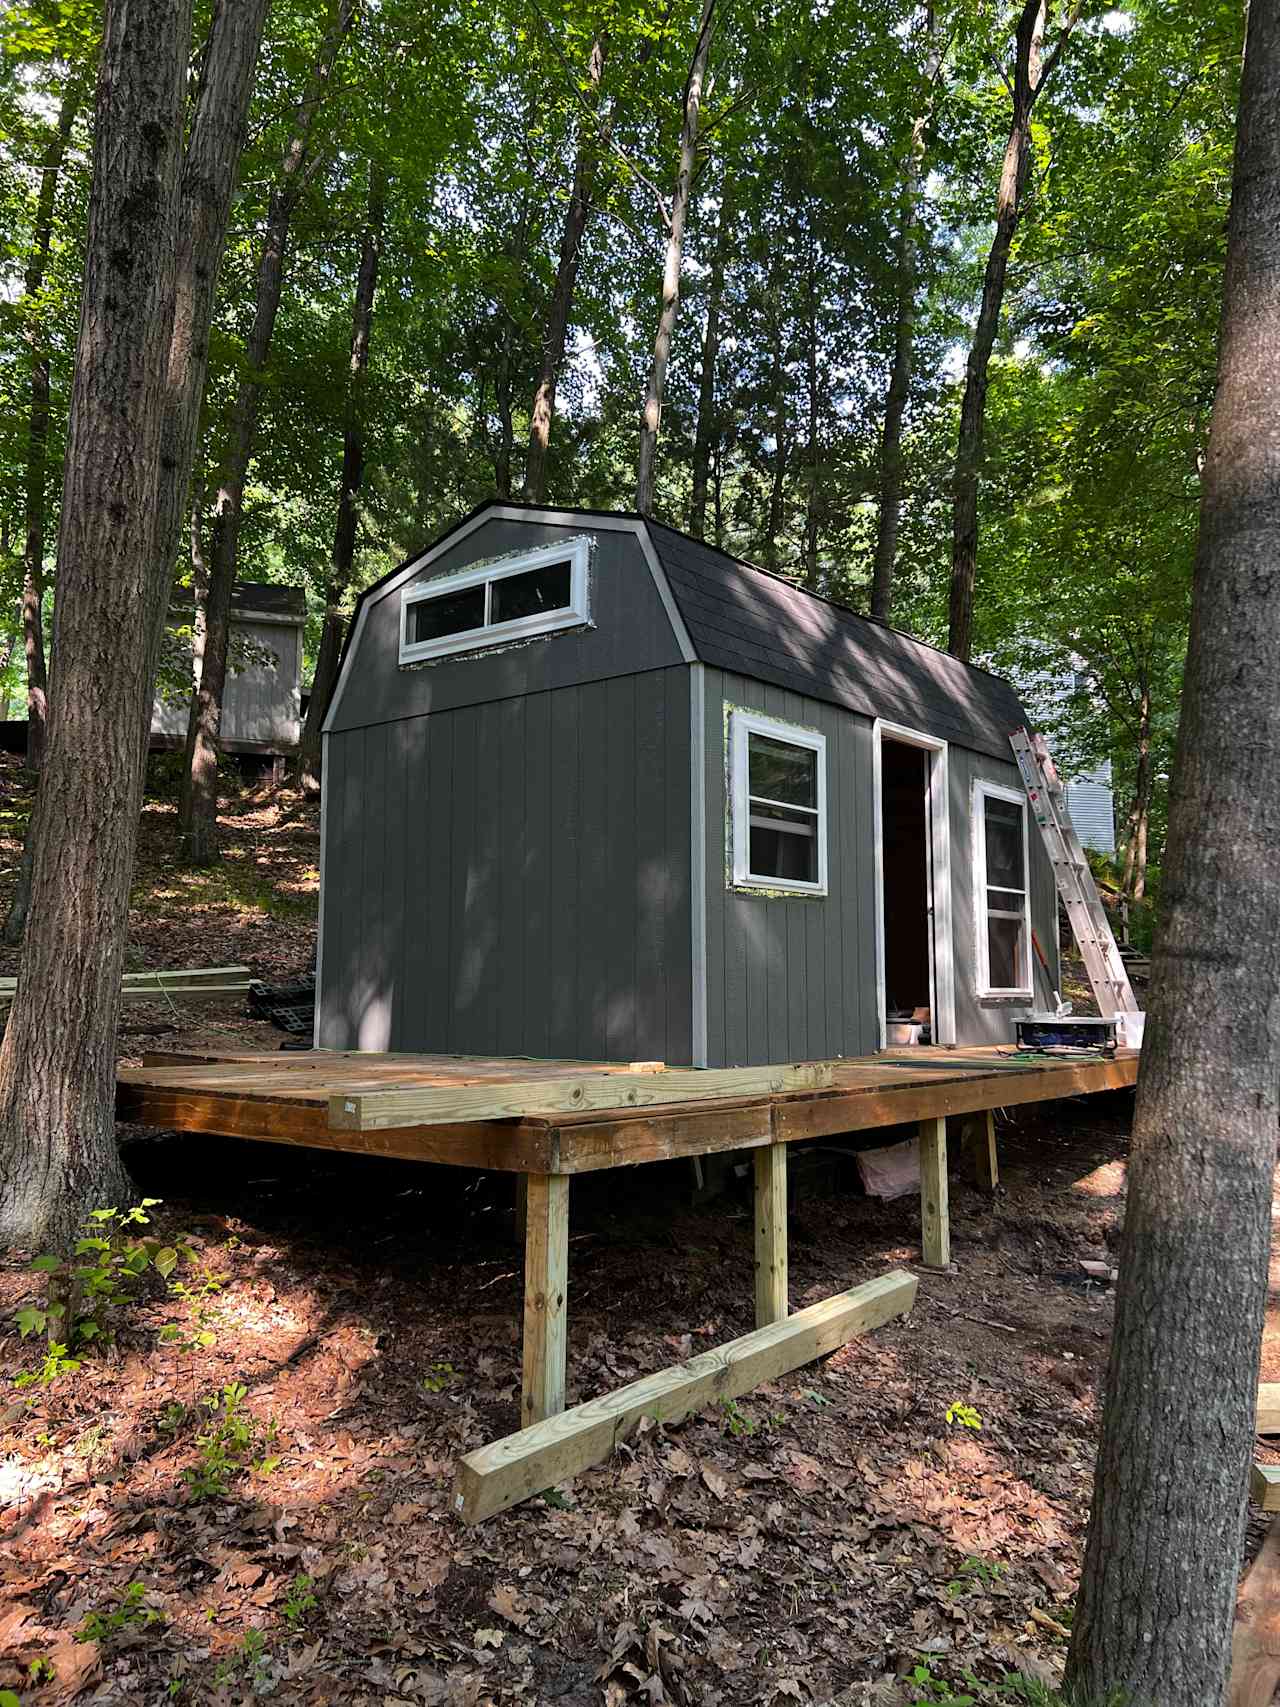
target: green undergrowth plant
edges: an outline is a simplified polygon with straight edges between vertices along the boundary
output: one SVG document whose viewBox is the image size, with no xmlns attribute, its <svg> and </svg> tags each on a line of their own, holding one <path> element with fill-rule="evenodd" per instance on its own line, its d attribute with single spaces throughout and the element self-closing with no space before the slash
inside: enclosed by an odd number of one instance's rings
<svg viewBox="0 0 1280 1707">
<path fill-rule="evenodd" d="M 209 1413 L 206 1425 L 196 1436 L 198 1463 L 182 1472 L 195 1502 L 225 1496 L 234 1480 L 246 1473 L 270 1475 L 278 1465 L 281 1457 L 269 1450 L 276 1442 L 278 1426 L 274 1418 L 265 1424 L 243 1407 L 248 1390 L 240 1383 L 228 1383 L 220 1392 L 207 1395 L 200 1403 Z"/>
<path fill-rule="evenodd" d="M 78 1631 L 79 1639 L 85 1642 L 107 1643 L 125 1633 L 147 1628 L 154 1624 L 165 1621 L 165 1614 L 158 1608 L 146 1602 L 147 1586 L 143 1581 L 132 1581 L 117 1595 L 115 1606 L 105 1611 L 95 1609 L 87 1613 Z"/>
<path fill-rule="evenodd" d="M 955 1401 L 947 1407 L 946 1418 L 948 1425 L 979 1431 L 983 1428 L 983 1420 L 981 1415 L 973 1406 L 961 1401 Z"/>
<path fill-rule="evenodd" d="M 1006 1673 L 1000 1681 L 984 1681 L 967 1669 L 956 1679 L 945 1679 L 936 1675 L 928 1664 L 917 1664 L 905 1680 L 912 1689 L 911 1707 L 1126 1707 L 1125 1696 L 1119 1691 L 1102 1701 L 1072 1699 L 1046 1683 L 1021 1673 Z"/>
<path fill-rule="evenodd" d="M 165 1324 L 159 1339 L 185 1353 L 213 1345 L 219 1320 L 212 1300 L 222 1289 L 222 1281 L 199 1261 L 194 1247 L 182 1237 L 169 1244 L 145 1231 L 151 1224 L 150 1210 L 161 1200 L 149 1198 L 128 1209 L 104 1208 L 90 1212 L 68 1258 L 46 1252 L 31 1263 L 30 1272 L 40 1278 L 44 1297 L 17 1310 L 14 1319 L 22 1340 L 44 1333 L 48 1345 L 41 1364 L 16 1376 L 14 1386 L 46 1388 L 63 1376 L 76 1373 L 86 1351 L 111 1345 L 124 1312 L 139 1297 L 139 1283 L 149 1271 L 160 1277 L 173 1301 L 183 1307 L 185 1319 Z"/>
<path fill-rule="evenodd" d="M 276 1679 L 266 1638 L 261 1629 L 251 1628 L 228 1656 L 218 1663 L 215 1673 L 215 1683 L 220 1686 L 238 1681 L 247 1684 L 253 1694 L 263 1695 L 270 1693 Z"/>
<path fill-rule="evenodd" d="M 314 1580 L 307 1574 L 297 1574 L 294 1579 L 289 1592 L 282 1606 L 282 1613 L 287 1623 L 296 1628 L 303 1623 L 310 1613 L 316 1609 L 319 1603 L 314 1590 Z"/>
</svg>

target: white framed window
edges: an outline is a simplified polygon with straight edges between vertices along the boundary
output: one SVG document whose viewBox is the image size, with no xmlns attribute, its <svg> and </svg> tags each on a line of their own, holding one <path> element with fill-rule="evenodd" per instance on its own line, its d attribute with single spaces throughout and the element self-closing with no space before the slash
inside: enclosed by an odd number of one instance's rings
<svg viewBox="0 0 1280 1707">
<path fill-rule="evenodd" d="M 730 766 L 733 885 L 807 894 L 827 893 L 826 737 L 816 731 L 742 709 L 730 713 Z"/>
<path fill-rule="evenodd" d="M 588 622 L 588 588 L 589 538 L 582 537 L 471 569 L 406 586 L 401 595 L 400 663 L 415 662 L 579 626 Z"/>
<path fill-rule="evenodd" d="M 980 780 L 973 783 L 973 810 L 979 995 L 1032 997 L 1030 901 L 1026 797 L 1020 790 Z"/>
</svg>

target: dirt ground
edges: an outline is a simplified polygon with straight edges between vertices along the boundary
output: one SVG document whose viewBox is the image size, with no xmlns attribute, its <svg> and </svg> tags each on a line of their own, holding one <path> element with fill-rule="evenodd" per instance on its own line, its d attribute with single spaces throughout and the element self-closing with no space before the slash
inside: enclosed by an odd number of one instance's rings
<svg viewBox="0 0 1280 1707">
<path fill-rule="evenodd" d="M 510 1179 L 229 1140 L 126 1130 L 125 1158 L 164 1238 L 188 1237 L 194 1257 L 165 1282 L 150 1270 L 117 1315 L 115 1343 L 48 1386 L 10 1387 L 43 1350 L 9 1324 L 42 1290 L 17 1252 L 0 1269 L 0 1682 L 24 1702 L 368 1704 L 659 1703 L 721 1707 L 785 1701 L 902 1707 L 917 1701 L 1009 1700 L 995 1687 L 1013 1674 L 1052 1685 L 1061 1671 L 1084 1530 L 1113 1295 L 1079 1264 L 1117 1260 L 1131 1099 L 1121 1095 L 1029 1109 L 999 1124 L 1002 1185 L 992 1200 L 952 1173 L 953 1273 L 921 1273 L 915 1311 L 821 1363 L 670 1429 L 653 1426 L 575 1482 L 470 1530 L 448 1510 L 454 1459 L 518 1424 L 520 1275 Z M 571 1234 L 569 1398 L 574 1403 L 733 1337 L 752 1326 L 750 1182 L 730 1169 L 722 1196 L 698 1195 L 690 1168 L 675 1164 L 575 1180 Z M 317 851 L 314 814 L 296 798 L 247 793 L 227 802 L 228 868 L 209 879 L 183 875 L 172 855 L 172 806 L 149 806 L 133 915 L 134 965 L 246 964 L 273 978 L 301 970 L 311 956 Z M 790 1219 L 792 1308 L 918 1259 L 918 1203 L 866 1199 L 849 1156 L 821 1146 L 793 1152 Z M 121 1050 L 281 1038 L 232 1008 L 131 1014 Z M 1280 1376 L 1280 1336 L 1271 1322 L 1265 1373 Z M 12 796 L 0 854 L 14 855 Z"/>
</svg>

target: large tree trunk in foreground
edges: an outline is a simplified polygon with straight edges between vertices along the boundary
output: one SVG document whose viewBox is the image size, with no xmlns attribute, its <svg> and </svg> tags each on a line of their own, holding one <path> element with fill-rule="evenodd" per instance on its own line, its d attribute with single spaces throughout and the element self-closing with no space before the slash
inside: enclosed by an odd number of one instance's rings
<svg viewBox="0 0 1280 1707">
<path fill-rule="evenodd" d="M 243 147 L 253 76 L 269 0 L 218 0 L 203 57 L 201 82 L 182 172 L 174 316 L 170 346 L 165 429 L 166 453 L 162 466 L 156 517 L 157 597 L 149 625 L 149 670 L 155 676 L 181 537 L 190 520 L 189 492 L 209 357 L 209 335 L 217 281 Z"/>
<path fill-rule="evenodd" d="M 711 262 L 701 360 L 698 413 L 692 459 L 692 486 L 689 523 L 689 532 L 701 540 L 706 538 L 706 514 L 713 444 L 718 444 L 720 428 L 716 381 L 721 336 L 720 323 L 732 217 L 731 185 L 727 173 L 722 187 L 715 242 Z"/>
<path fill-rule="evenodd" d="M 604 37 L 597 35 L 588 56 L 588 75 L 592 93 L 590 105 L 580 118 L 572 185 L 563 227 L 556 276 L 548 308 L 539 379 L 533 402 L 523 490 L 524 499 L 539 504 L 545 497 L 549 446 L 558 380 L 564 359 L 568 328 L 587 224 L 590 216 L 601 139 L 594 110 L 599 97 L 605 50 Z"/>
<path fill-rule="evenodd" d="M 43 625 L 46 498 L 50 404 L 50 362 L 42 294 L 52 243 L 57 187 L 69 139 L 85 95 L 85 86 L 77 73 L 65 87 L 56 126 L 40 161 L 41 176 L 32 249 L 24 279 L 25 331 L 30 361 L 28 429 L 24 476 L 25 535 L 22 616 L 27 676 L 27 767 L 35 772 L 41 770 L 45 751 L 48 684 Z"/>
<path fill-rule="evenodd" d="M 318 159 L 312 151 L 312 132 L 341 46 L 354 15 L 354 0 L 337 0 L 296 114 L 269 206 L 257 274 L 255 314 L 244 357 L 244 372 L 231 407 L 215 503 L 208 590 L 204 615 L 205 635 L 200 684 L 190 707 L 179 814 L 185 857 L 192 866 L 213 863 L 218 858 L 217 823 L 218 740 L 228 665 L 231 599 L 237 573 L 239 536 L 245 492 L 272 338 L 281 298 L 291 221 Z"/>
<path fill-rule="evenodd" d="M 1270 1249 L 1280 1056 L 1280 863 L 1280 472 L 1280 3 L 1253 0 L 1243 75 L 1216 398 L 1204 474 L 1191 632 L 1172 793 L 1162 920 L 1155 946 L 1150 1006 L 1135 1117 L 1124 1244 L 1092 1515 L 1066 1677 L 1075 1699 L 1102 1702 L 1115 1692 L 1131 1707 L 1212 1707 L 1223 1699 L 1240 1556 Z"/>
<path fill-rule="evenodd" d="M 176 211 L 191 8 L 171 0 L 108 0 L 101 49 L 85 272 L 62 495 L 48 745 L 34 829 L 31 923 L 15 998 L 0 1050 L 0 1243 L 64 1242 L 87 1209 L 120 1201 L 128 1190 L 114 1134 L 115 1033 L 142 784 L 138 754 L 151 707 L 144 646 L 127 643 L 143 631 L 154 582 L 154 518 L 164 419 L 162 403 L 173 309 Z"/>
<path fill-rule="evenodd" d="M 341 607 L 352 582 L 358 521 L 358 499 L 363 479 L 365 456 L 364 397 L 376 286 L 384 229 L 386 182 L 381 166 L 370 166 L 367 215 L 354 297 L 338 510 L 321 642 L 315 667 L 307 715 L 300 743 L 300 775 L 304 787 L 312 791 L 319 787 L 322 725 L 336 680 L 345 623 Z"/>
<path fill-rule="evenodd" d="M 1061 53 L 1080 9 L 1071 12 L 1049 61 L 1041 63 L 1047 0 L 1025 0 L 1017 28 L 1012 97 L 1013 113 L 997 196 L 995 228 L 988 256 L 974 336 L 967 362 L 953 485 L 953 535 L 948 650 L 967 661 L 972 647 L 973 602 L 978 546 L 978 499 L 985 438 L 985 413 L 989 364 L 997 335 L 1004 296 L 1008 262 L 1021 212 L 1031 164 L 1031 115 L 1035 103 Z"/>
<path fill-rule="evenodd" d="M 924 156 L 924 137 L 932 107 L 932 99 L 941 63 L 941 51 L 933 6 L 929 5 L 925 12 L 927 100 L 913 124 L 902 172 L 899 230 L 896 257 L 896 317 L 895 342 L 881 435 L 878 521 L 869 614 L 887 623 L 891 618 L 893 589 L 904 480 L 902 445 L 904 419 L 912 378 L 917 307 L 916 261 L 918 246 L 917 224 Z"/>
<path fill-rule="evenodd" d="M 650 514 L 653 504 L 657 448 L 668 366 L 678 310 L 684 236 L 697 153 L 702 95 L 714 29 L 715 0 L 703 0 L 699 31 L 685 89 L 679 162 L 670 211 L 670 223 L 664 266 L 660 312 L 642 417 L 637 473 L 636 508 L 641 514 Z"/>
</svg>

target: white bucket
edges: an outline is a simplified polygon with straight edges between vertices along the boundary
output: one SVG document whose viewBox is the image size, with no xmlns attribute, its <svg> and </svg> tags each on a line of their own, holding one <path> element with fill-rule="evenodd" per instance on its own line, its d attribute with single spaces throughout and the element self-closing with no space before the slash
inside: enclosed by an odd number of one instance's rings
<svg viewBox="0 0 1280 1707">
<path fill-rule="evenodd" d="M 1145 1012 L 1141 1011 L 1120 1012 L 1117 1016 L 1117 1040 L 1121 1047 L 1138 1050 L 1142 1049 L 1145 1025 Z"/>
</svg>

